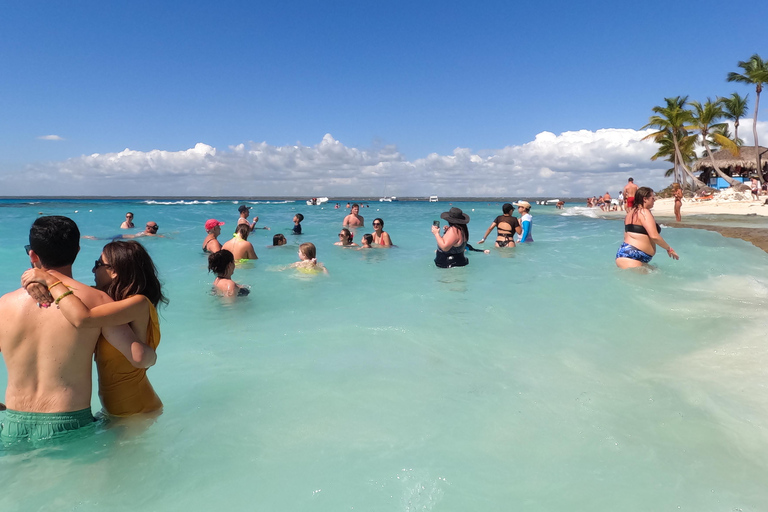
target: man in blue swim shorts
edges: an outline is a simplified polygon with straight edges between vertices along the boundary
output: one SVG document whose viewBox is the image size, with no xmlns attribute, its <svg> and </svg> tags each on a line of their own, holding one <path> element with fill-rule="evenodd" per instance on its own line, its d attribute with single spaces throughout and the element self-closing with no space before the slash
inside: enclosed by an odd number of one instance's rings
<svg viewBox="0 0 768 512">
<path fill-rule="evenodd" d="M 92 392 L 91 378 L 94 349 L 101 333 L 137 367 L 150 367 L 156 359 L 154 350 L 140 343 L 127 325 L 109 328 L 76 328 L 67 321 L 57 307 L 50 307 L 52 298 L 44 286 L 32 284 L 27 291 L 22 288 L 0 297 L 0 349 L 7 368 L 8 381 L 5 399 L 7 410 L 0 426 L 0 441 L 7 446 L 28 443 L 31 448 L 93 424 L 90 403 Z M 39 217 L 30 229 L 29 244 L 26 248 L 32 267 L 46 269 L 70 289 L 54 299 L 56 304 L 74 293 L 89 309 L 112 301 L 106 294 L 72 279 L 72 265 L 78 253 L 80 233 L 75 223 L 66 217 Z M 132 348 L 136 350 L 136 360 L 132 354 Z"/>
</svg>

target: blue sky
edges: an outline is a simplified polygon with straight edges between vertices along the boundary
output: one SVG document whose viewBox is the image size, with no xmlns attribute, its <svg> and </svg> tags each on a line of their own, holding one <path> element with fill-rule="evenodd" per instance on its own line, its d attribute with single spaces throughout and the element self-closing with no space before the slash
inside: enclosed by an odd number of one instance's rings
<svg viewBox="0 0 768 512">
<path fill-rule="evenodd" d="M 724 81 L 726 74 L 755 52 L 768 59 L 765 27 L 768 5 L 756 1 L 736 8 L 713 2 L 578 3 L 570 2 L 261 2 L 227 1 L 38 2 L 5 2 L 0 9 L 0 195 L 381 195 L 385 186 L 391 195 L 591 195 L 620 189 L 630 172 L 638 181 L 658 188 L 669 183 L 661 177 L 668 165 L 648 161 L 654 146 L 639 142 L 652 107 L 668 96 L 687 95 L 700 101 L 736 91 L 754 98 L 754 89 Z M 750 123 L 743 122 L 740 134 L 751 144 Z M 768 98 L 764 98 L 759 119 L 768 122 Z M 768 123 L 757 128 L 768 143 Z"/>
</svg>

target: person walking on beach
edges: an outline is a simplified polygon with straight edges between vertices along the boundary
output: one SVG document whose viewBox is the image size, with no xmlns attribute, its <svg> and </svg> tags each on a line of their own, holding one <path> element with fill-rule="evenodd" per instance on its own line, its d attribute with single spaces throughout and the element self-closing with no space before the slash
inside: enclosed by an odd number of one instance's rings
<svg viewBox="0 0 768 512">
<path fill-rule="evenodd" d="M 679 256 L 660 235 L 661 228 L 656 222 L 651 210 L 655 202 L 655 196 L 652 189 L 645 187 L 639 187 L 635 194 L 635 206 L 628 211 L 625 219 L 624 232 L 624 240 L 616 255 L 616 265 L 621 269 L 641 267 L 648 264 L 656 252 L 656 246 L 659 245 L 667 250 L 668 255 L 678 261 Z"/>
<path fill-rule="evenodd" d="M 351 213 L 344 218 L 343 223 L 343 227 L 347 227 L 351 228 L 360 227 L 364 226 L 364 218 L 359 215 L 360 206 L 356 203 L 351 206 Z"/>
<path fill-rule="evenodd" d="M 679 183 L 673 183 L 672 188 L 674 200 L 674 212 L 677 222 L 681 222 L 681 209 L 683 196 L 683 192 L 681 187 Z"/>
<path fill-rule="evenodd" d="M 44 286 L 33 284 L 0 297 L 0 348 L 7 368 L 6 415 L 0 427 L 0 440 L 5 444 L 27 442 L 34 447 L 49 440 L 66 436 L 69 432 L 95 424 L 90 405 L 92 391 L 92 362 L 95 348 L 101 334 L 136 368 L 146 368 L 156 363 L 155 351 L 140 342 L 128 325 L 108 328 L 76 327 L 69 323 L 59 309 L 50 307 L 52 298 Z M 37 218 L 30 229 L 28 252 L 32 267 L 47 270 L 69 290 L 59 294 L 53 302 L 57 305 L 73 293 L 89 308 L 112 302 L 108 295 L 72 279 L 72 266 L 78 253 L 80 232 L 73 220 L 59 215 Z"/>
<path fill-rule="evenodd" d="M 125 217 L 125 221 L 121 224 L 120 228 L 123 229 L 133 229 L 135 226 L 133 222 L 134 214 L 131 212 L 127 212 Z"/>
<path fill-rule="evenodd" d="M 478 243 L 483 244 L 490 233 L 495 227 L 497 231 L 497 236 L 495 246 L 500 248 L 507 247 L 515 247 L 514 234 L 522 235 L 522 229 L 517 218 L 512 215 L 514 208 L 513 204 L 506 203 L 502 205 L 503 215 L 497 216 L 485 233 L 483 237 Z"/>
<path fill-rule="evenodd" d="M 624 198 L 627 212 L 632 209 L 634 205 L 635 195 L 638 188 L 634 183 L 633 177 L 629 177 L 627 185 L 626 184 L 623 190 L 624 194 Z"/>
</svg>

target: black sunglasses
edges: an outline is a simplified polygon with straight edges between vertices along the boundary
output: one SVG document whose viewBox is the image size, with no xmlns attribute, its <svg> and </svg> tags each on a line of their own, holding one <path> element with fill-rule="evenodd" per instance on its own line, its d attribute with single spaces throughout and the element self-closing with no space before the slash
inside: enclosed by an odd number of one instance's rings
<svg viewBox="0 0 768 512">
<path fill-rule="evenodd" d="M 95 260 L 93 271 L 94 271 L 100 267 L 102 266 L 109 267 L 110 267 L 110 265 L 102 261 L 101 256 L 99 259 Z"/>
<path fill-rule="evenodd" d="M 24 248 L 26 252 L 26 253 L 28 256 L 31 250 L 31 245 L 25 245 Z"/>
<path fill-rule="evenodd" d="M 146 227 L 150 229 L 156 230 L 159 229 L 159 225 L 147 225 Z"/>
</svg>

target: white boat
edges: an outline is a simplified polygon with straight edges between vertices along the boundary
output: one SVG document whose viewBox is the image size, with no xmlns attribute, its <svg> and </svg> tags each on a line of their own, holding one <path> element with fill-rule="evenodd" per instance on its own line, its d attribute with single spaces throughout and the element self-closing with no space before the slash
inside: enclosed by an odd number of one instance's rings
<svg viewBox="0 0 768 512">
<path fill-rule="evenodd" d="M 397 200 L 398 199 L 394 196 L 391 196 L 387 197 L 383 197 L 378 200 L 381 202 L 396 202 Z"/>
<path fill-rule="evenodd" d="M 329 201 L 329 197 L 322 197 L 320 198 L 313 198 L 309 200 L 306 201 L 306 204 L 310 206 L 323 204 Z"/>
<path fill-rule="evenodd" d="M 429 202 L 438 202 L 438 196 L 434 195 L 433 195 L 429 197 Z"/>
<path fill-rule="evenodd" d="M 561 201 L 558 199 L 551 199 L 549 200 L 538 200 L 537 199 L 536 204 L 543 205 L 555 205 L 559 203 Z"/>
</svg>

